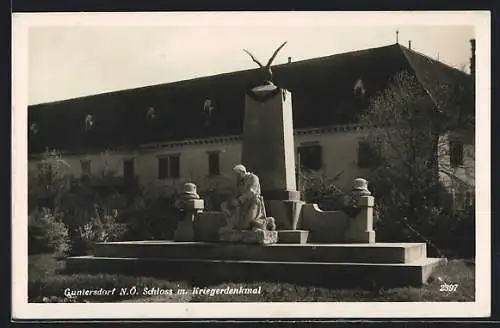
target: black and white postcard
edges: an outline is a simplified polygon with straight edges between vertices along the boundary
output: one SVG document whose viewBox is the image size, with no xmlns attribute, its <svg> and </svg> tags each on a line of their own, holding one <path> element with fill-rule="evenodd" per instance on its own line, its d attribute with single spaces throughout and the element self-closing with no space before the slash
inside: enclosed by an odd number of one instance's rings
<svg viewBox="0 0 500 328">
<path fill-rule="evenodd" d="M 13 13 L 12 193 L 13 319 L 52 319 L 397 318 L 487 317 L 491 310 L 490 173 L 490 12 L 271 12 Z"/>
</svg>

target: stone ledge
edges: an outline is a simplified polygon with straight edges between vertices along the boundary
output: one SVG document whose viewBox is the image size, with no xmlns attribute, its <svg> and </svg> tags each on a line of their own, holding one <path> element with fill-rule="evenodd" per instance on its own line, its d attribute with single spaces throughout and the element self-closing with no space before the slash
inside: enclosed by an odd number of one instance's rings
<svg viewBox="0 0 500 328">
<path fill-rule="evenodd" d="M 184 219 L 178 223 L 176 230 L 174 232 L 174 241 L 194 241 L 195 239 L 195 234 L 192 222 Z"/>
<path fill-rule="evenodd" d="M 309 234 L 309 231 L 305 230 L 278 230 L 278 239 L 279 243 L 296 244 L 303 244 L 307 243 L 308 238 Z"/>
<path fill-rule="evenodd" d="M 196 242 L 152 241 L 140 241 L 95 243 L 94 254 L 99 257 L 110 257 L 167 258 L 187 259 L 191 258 L 221 260 L 242 259 L 258 261 L 270 261 L 293 262 L 307 261 L 341 263 L 347 262 L 352 263 L 410 263 L 426 257 L 426 243 L 401 243 L 349 244 L 329 244 L 313 243 L 299 244 L 281 243 L 278 229 L 278 243 L 265 245 L 222 242 Z"/>
<path fill-rule="evenodd" d="M 272 244 L 277 243 L 278 239 L 278 232 L 274 231 L 264 230 L 259 229 L 254 231 L 252 230 L 239 230 L 219 231 L 219 240 L 223 242 L 243 243 L 248 244 Z"/>
</svg>

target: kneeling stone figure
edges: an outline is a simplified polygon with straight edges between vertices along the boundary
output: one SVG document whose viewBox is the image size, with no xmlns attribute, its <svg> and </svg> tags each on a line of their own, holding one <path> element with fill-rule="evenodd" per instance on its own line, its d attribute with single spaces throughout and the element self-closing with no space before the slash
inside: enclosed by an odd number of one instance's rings
<svg viewBox="0 0 500 328">
<path fill-rule="evenodd" d="M 246 238 L 253 239 L 247 236 L 256 236 L 256 242 L 263 243 L 277 242 L 277 237 L 276 226 L 274 218 L 266 216 L 265 206 L 260 187 L 259 178 L 255 174 L 248 172 L 244 166 L 240 164 L 234 167 L 233 170 L 237 179 L 237 193 L 235 197 L 223 203 L 220 209 L 225 213 L 226 219 L 226 225 L 219 230 L 220 240 L 237 241 L 239 235 L 244 242 Z M 244 233 L 238 234 L 237 231 L 250 231 L 255 234 Z M 246 241 L 251 242 L 251 240 Z"/>
</svg>

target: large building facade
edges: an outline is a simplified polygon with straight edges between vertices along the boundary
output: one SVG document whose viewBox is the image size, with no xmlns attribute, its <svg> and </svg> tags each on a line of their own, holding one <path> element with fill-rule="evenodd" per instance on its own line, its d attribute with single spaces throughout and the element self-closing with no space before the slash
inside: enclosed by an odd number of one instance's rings
<svg viewBox="0 0 500 328">
<path fill-rule="evenodd" d="M 155 188 L 173 190 L 184 181 L 194 181 L 201 185 L 216 185 L 221 188 L 231 183 L 229 177 L 230 169 L 241 161 L 241 135 L 243 123 L 245 90 L 258 82 L 258 70 L 248 70 L 191 80 L 103 94 L 64 101 L 30 106 L 28 110 L 30 168 L 34 169 L 37 161 L 46 149 L 57 149 L 68 163 L 73 175 L 87 175 L 104 171 L 111 171 L 125 179 L 138 178 L 141 184 Z M 359 116 L 368 107 L 370 99 L 386 88 L 394 76 L 403 71 L 413 73 L 434 101 L 439 96 L 437 82 L 460 84 L 462 92 L 470 92 L 474 82 L 471 76 L 397 44 L 389 46 L 358 51 L 279 65 L 273 68 L 276 83 L 292 93 L 293 113 L 297 166 L 331 177 L 338 176 L 336 185 L 347 191 L 353 178 L 364 175 L 370 164 L 369 150 L 365 138 L 369 127 L 360 123 Z M 453 154 L 448 159 L 456 174 L 464 165 L 465 150 L 473 146 L 470 139 L 446 136 L 446 145 Z"/>
<path fill-rule="evenodd" d="M 166 188 L 171 190 L 184 182 L 193 181 L 203 187 L 207 184 L 219 184 L 223 187 L 234 182 L 230 179 L 232 166 L 241 163 L 241 136 L 224 136 L 168 142 L 157 144 L 145 144 L 129 150 L 108 150 L 100 152 L 74 153 L 62 153 L 62 157 L 69 165 L 69 171 L 72 175 L 77 176 L 96 174 L 107 171 L 127 179 L 138 178 L 141 184 L 157 189 Z M 297 165 L 309 170 L 320 172 L 326 176 L 332 177 L 339 175 L 337 183 L 341 189 L 349 190 L 350 182 L 355 178 L 363 174 L 370 164 L 363 151 L 365 127 L 357 124 L 326 127 L 319 129 L 303 129 L 295 131 L 295 138 L 296 158 L 301 160 Z M 36 169 L 36 155 L 31 162 L 31 168 Z"/>
</svg>

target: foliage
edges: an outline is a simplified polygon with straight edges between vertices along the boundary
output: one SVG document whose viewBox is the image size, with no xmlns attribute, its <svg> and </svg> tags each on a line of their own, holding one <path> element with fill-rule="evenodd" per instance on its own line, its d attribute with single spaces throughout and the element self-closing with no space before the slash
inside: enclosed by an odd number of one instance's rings
<svg viewBox="0 0 500 328">
<path fill-rule="evenodd" d="M 91 217 L 88 223 L 78 227 L 74 233 L 73 238 L 72 250 L 73 254 L 81 252 L 84 253 L 92 248 L 92 245 L 97 242 L 121 241 L 126 232 L 126 225 L 116 221 L 117 215 L 117 211 L 113 214 L 102 213 L 99 209 L 96 208 L 96 213 L 95 217 Z"/>
<path fill-rule="evenodd" d="M 67 190 L 70 176 L 69 173 L 70 166 L 61 156 L 56 150 L 46 150 L 42 155 L 40 160 L 36 164 L 36 168 L 29 170 L 28 188 L 29 210 L 42 207 L 53 208 L 61 195 Z"/>
<path fill-rule="evenodd" d="M 146 188 L 140 186 L 137 180 L 124 181 L 123 177 L 116 175 L 116 170 L 109 166 L 106 154 L 102 156 L 103 163 L 100 170 L 88 176 L 77 178 L 70 174 L 67 164 L 55 150 L 46 153 L 37 165 L 35 169 L 30 171 L 30 186 L 29 201 L 34 211 L 38 210 L 41 205 L 46 203 L 58 213 L 62 213 L 60 222 L 67 227 L 70 243 L 70 254 L 87 254 L 92 248 L 93 243 L 97 242 L 139 238 L 144 239 L 165 237 L 162 231 L 174 228 L 165 228 L 165 223 L 172 221 L 172 201 L 165 201 L 165 197 L 149 194 Z M 138 213 L 137 217 L 130 219 L 134 213 Z M 145 218 L 141 214 L 148 213 L 149 217 Z M 165 214 L 170 216 L 165 219 Z"/>
<path fill-rule="evenodd" d="M 123 211 L 119 218 L 120 222 L 127 223 L 127 231 L 123 238 L 129 240 L 171 239 L 177 223 L 179 216 L 178 210 L 173 206 L 176 198 L 176 194 L 160 194 L 160 195 L 145 197 L 144 206 Z"/>
<path fill-rule="evenodd" d="M 230 183 L 227 178 L 223 177 L 213 178 L 204 179 L 200 181 L 199 188 L 198 192 L 200 196 L 205 202 L 205 211 L 216 211 L 220 210 L 222 203 L 233 196 L 235 192 L 232 188 Z"/>
<path fill-rule="evenodd" d="M 235 195 L 236 191 L 235 179 L 229 175 L 222 175 L 205 177 L 197 176 L 191 173 L 186 181 L 193 183 L 197 186 L 197 191 L 199 195 L 204 201 L 205 211 L 216 211 L 220 210 L 222 202 L 223 202 Z"/>
<path fill-rule="evenodd" d="M 61 253 L 67 252 L 69 248 L 69 239 L 68 230 L 63 221 L 63 213 L 45 208 L 40 211 L 35 212 L 28 217 L 28 253 L 33 254 L 50 252 Z"/>
<path fill-rule="evenodd" d="M 405 218 L 399 218 L 395 219 L 388 217 L 377 221 L 375 226 L 378 241 L 396 242 L 415 242 L 416 240 L 426 242 L 428 245 L 429 256 L 434 256 L 452 258 L 474 258 L 475 254 L 475 211 L 473 205 L 463 210 L 453 210 L 441 209 L 436 207 L 429 211 L 430 215 L 415 222 L 410 222 Z"/>
<path fill-rule="evenodd" d="M 448 99 L 454 86 L 439 85 L 436 93 L 441 97 L 437 100 L 424 90 L 414 75 L 404 72 L 395 77 L 391 84 L 377 96 L 371 100 L 369 108 L 362 118 L 362 122 L 378 127 L 371 130 L 366 137 L 372 148 L 375 158 L 371 161 L 374 165 L 366 174 L 377 203 L 376 207 L 378 220 L 376 224 L 377 238 L 381 241 L 406 241 L 418 239 L 424 240 L 435 249 L 442 247 L 454 249 L 453 254 L 463 253 L 461 241 L 453 237 L 454 230 L 463 230 L 473 226 L 474 218 L 471 212 L 467 212 L 468 217 L 460 219 L 465 213 L 459 214 L 444 210 L 440 197 L 448 191 L 442 184 L 439 178 L 440 166 L 447 147 L 441 147 L 440 138 L 443 134 L 462 128 L 458 124 L 462 121 L 456 117 L 461 116 L 461 112 L 454 111 L 449 107 L 458 106 L 457 99 Z"/>
<path fill-rule="evenodd" d="M 324 210 L 333 210 L 340 209 L 344 204 L 345 193 L 341 189 L 337 187 L 336 183 L 343 174 L 344 170 L 332 177 L 328 177 L 323 171 L 310 171 L 302 170 L 298 176 L 298 189 L 301 191 L 303 200 L 309 203 L 315 203 Z"/>
</svg>

